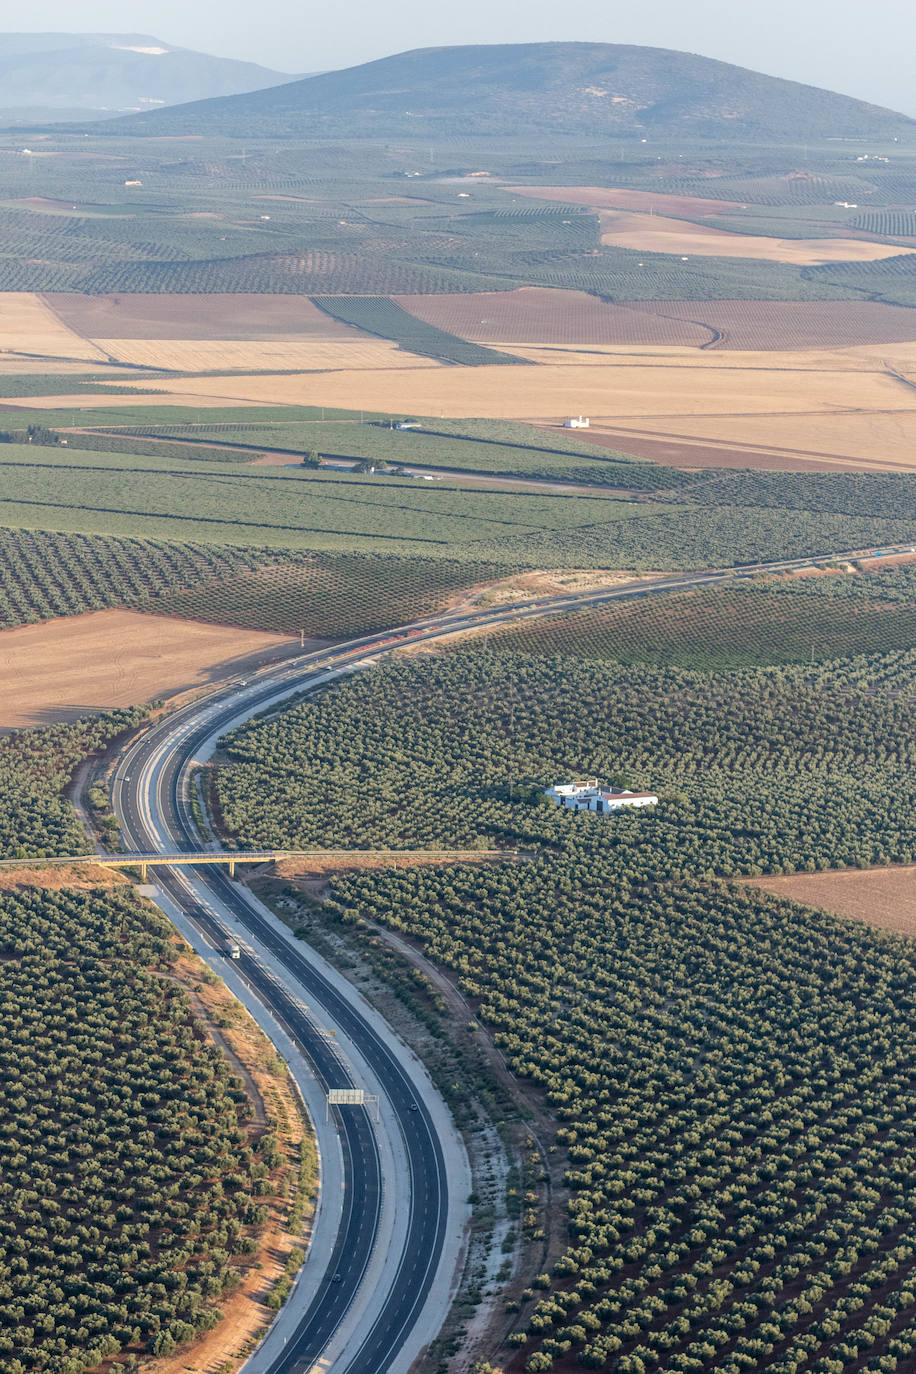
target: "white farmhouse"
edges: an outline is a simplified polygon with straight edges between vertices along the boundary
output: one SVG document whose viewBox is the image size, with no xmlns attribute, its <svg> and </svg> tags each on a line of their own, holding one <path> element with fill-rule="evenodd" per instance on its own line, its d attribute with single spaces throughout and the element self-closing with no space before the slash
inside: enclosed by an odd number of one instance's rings
<svg viewBox="0 0 916 1374">
<path fill-rule="evenodd" d="M 580 415 L 577 417 L 571 417 L 565 420 L 563 427 L 571 429 L 585 429 L 590 427 L 590 418 Z"/>
<path fill-rule="evenodd" d="M 641 807 L 657 805 L 659 799 L 657 795 L 646 792 L 634 792 L 601 784 L 595 779 L 565 784 L 556 784 L 544 794 L 557 804 L 573 810 L 588 810 L 599 813 L 610 813 L 630 807 Z"/>
</svg>

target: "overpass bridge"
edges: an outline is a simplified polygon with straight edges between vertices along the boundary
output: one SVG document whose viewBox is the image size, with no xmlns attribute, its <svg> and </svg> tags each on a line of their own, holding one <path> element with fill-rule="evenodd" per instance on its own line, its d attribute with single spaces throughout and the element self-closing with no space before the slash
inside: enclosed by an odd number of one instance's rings
<svg viewBox="0 0 916 1374">
<path fill-rule="evenodd" d="M 0 870 L 13 870 L 25 867 L 43 867 L 97 866 L 117 869 L 140 868 L 142 882 L 146 882 L 149 868 L 212 865 L 227 865 L 230 876 L 234 877 L 237 864 L 259 865 L 285 860 L 318 860 L 324 865 L 365 857 L 378 867 L 388 863 L 395 865 L 405 858 L 416 864 L 451 862 L 455 863 L 519 859 L 522 855 L 520 851 L 512 849 L 469 849 L 463 850 L 429 849 L 425 850 L 324 850 L 186 851 L 171 853 L 90 854 L 41 858 L 21 858 L 0 860 Z"/>
</svg>

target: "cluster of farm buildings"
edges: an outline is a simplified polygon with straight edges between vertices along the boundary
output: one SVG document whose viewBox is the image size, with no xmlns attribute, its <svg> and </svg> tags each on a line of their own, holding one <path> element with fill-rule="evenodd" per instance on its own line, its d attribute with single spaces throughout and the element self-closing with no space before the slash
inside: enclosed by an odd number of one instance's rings
<svg viewBox="0 0 916 1374">
<path fill-rule="evenodd" d="M 647 792 L 634 792 L 601 784 L 595 778 L 587 781 L 554 785 L 544 794 L 557 804 L 573 810 L 587 810 L 599 813 L 609 813 L 632 807 L 641 807 L 657 805 L 659 799 L 657 795 Z"/>
</svg>

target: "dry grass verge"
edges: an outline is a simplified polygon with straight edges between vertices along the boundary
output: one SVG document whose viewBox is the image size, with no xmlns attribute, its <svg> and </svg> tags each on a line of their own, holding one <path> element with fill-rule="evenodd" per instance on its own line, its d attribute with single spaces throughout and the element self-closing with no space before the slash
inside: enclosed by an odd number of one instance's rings
<svg viewBox="0 0 916 1374">
<path fill-rule="evenodd" d="M 261 1200 L 269 1207 L 269 1217 L 260 1238 L 260 1249 L 243 1260 L 240 1284 L 219 1302 L 224 1319 L 202 1338 L 165 1359 L 145 1361 L 141 1367 L 155 1374 L 232 1374 L 249 1355 L 257 1339 L 276 1314 L 267 1299 L 289 1268 L 292 1251 L 306 1247 L 312 1218 L 317 1166 L 314 1139 L 306 1125 L 287 1071 L 270 1042 L 222 982 L 191 951 L 183 951 L 172 973 L 190 994 L 196 1015 L 246 1086 L 253 1110 L 252 1132 L 276 1131 L 280 1162 L 271 1175 L 275 1191 Z M 305 1201 L 303 1224 L 291 1232 L 288 1223 L 297 1201 Z M 306 1198 L 297 1198 L 304 1177 Z"/>
</svg>

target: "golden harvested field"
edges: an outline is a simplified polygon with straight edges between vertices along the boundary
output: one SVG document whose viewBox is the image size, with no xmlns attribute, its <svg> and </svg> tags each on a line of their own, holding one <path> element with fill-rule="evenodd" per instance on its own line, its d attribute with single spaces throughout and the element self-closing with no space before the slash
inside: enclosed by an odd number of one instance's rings
<svg viewBox="0 0 916 1374">
<path fill-rule="evenodd" d="M 747 258 L 806 266 L 848 261 L 869 262 L 916 251 L 912 249 L 855 239 L 783 239 L 732 232 L 706 225 L 637 212 L 621 211 L 601 211 L 602 244 L 643 252 L 666 253 L 675 255 Z"/>
<path fill-rule="evenodd" d="M 803 904 L 827 910 L 841 916 L 864 921 L 877 928 L 911 936 L 916 935 L 916 866 L 900 866 L 876 869 L 829 871 L 813 874 L 802 874 L 746 880 L 747 884 L 777 896 L 790 898 Z"/>
<path fill-rule="evenodd" d="M 49 369 L 47 362 L 37 363 L 34 357 L 0 353 L 0 377 L 33 375 L 47 373 Z M 54 375 L 71 376 L 76 380 L 85 375 L 97 375 L 102 371 L 106 371 L 113 381 L 118 379 L 110 367 L 100 368 L 100 361 L 79 361 L 59 360 L 55 358 L 53 362 Z"/>
<path fill-rule="evenodd" d="M 126 339 L 235 340 L 284 339 L 303 342 L 311 338 L 360 340 L 366 337 L 358 330 L 333 319 L 305 297 L 263 294 L 130 294 L 88 296 L 72 293 L 58 293 L 40 298 L 50 305 L 66 326 L 85 338 Z"/>
<path fill-rule="evenodd" d="M 518 349 L 512 351 L 542 362 L 538 368 L 474 367 L 411 367 L 309 375 L 168 378 L 159 383 L 173 396 L 207 395 L 276 403 L 352 406 L 357 396 L 367 409 L 461 416 L 506 417 L 550 420 L 581 412 L 601 421 L 634 420 L 673 422 L 683 416 L 727 417 L 744 415 L 827 414 L 853 409 L 874 412 L 916 411 L 916 389 L 908 388 L 866 349 L 789 353 L 712 353 L 681 349 L 626 350 Z M 901 359 L 904 345 L 881 350 L 904 371 L 909 364 Z"/>
<path fill-rule="evenodd" d="M 861 471 L 916 471 L 916 411 L 900 411 L 861 413 L 852 409 L 836 414 L 750 416 L 738 415 L 708 419 L 684 417 L 654 420 L 650 429 L 633 421 L 633 429 L 656 438 L 667 437 L 695 443 L 704 441 L 736 447 L 747 446 L 743 457 L 735 464 L 697 462 L 695 466 L 771 466 L 761 455 L 774 452 L 795 459 L 830 457 L 835 470 L 845 469 Z M 628 427 L 626 417 L 622 417 L 614 443 L 626 449 Z M 694 465 L 689 458 L 681 459 L 677 465 Z"/>
<path fill-rule="evenodd" d="M 834 466 L 858 469 L 916 470 L 916 342 L 829 349 L 711 351 L 685 347 L 594 345 L 587 350 L 558 344 L 529 347 L 510 345 L 512 351 L 541 365 L 530 368 L 440 366 L 400 355 L 396 365 L 263 376 L 167 377 L 156 383 L 166 393 L 149 399 L 151 404 L 227 405 L 249 403 L 338 406 L 349 410 L 357 402 L 366 409 L 456 417 L 511 418 L 556 425 L 570 414 L 589 414 L 594 438 L 605 430 L 613 446 L 682 466 L 733 465 L 790 468 Z M 83 396 L 27 398 L 14 404 L 45 408 L 125 404 L 122 396 L 102 395 L 101 399 Z M 652 454 L 651 443 L 669 451 Z"/>
<path fill-rule="evenodd" d="M 282 655 L 294 641 L 288 637 L 117 610 L 109 610 L 0 631 L 0 729 L 20 728 L 73 719 L 95 711 L 136 704 L 205 684 L 233 671 Z"/>
<path fill-rule="evenodd" d="M 97 346 L 69 328 L 40 297 L 32 293 L 0 292 L 0 353 L 36 355 L 47 358 L 104 362 L 107 357 Z"/>
<path fill-rule="evenodd" d="M 433 368 L 441 365 L 432 360 L 401 351 L 395 343 L 354 333 L 352 339 L 274 340 L 267 341 L 160 339 L 99 339 L 97 345 L 117 360 L 153 368 L 163 368 L 186 372 L 230 370 L 325 371 L 422 367 Z"/>
</svg>

